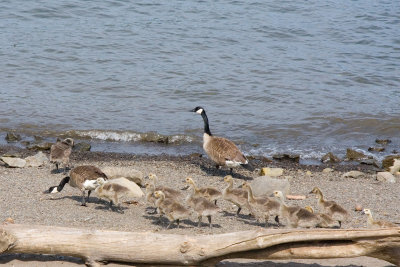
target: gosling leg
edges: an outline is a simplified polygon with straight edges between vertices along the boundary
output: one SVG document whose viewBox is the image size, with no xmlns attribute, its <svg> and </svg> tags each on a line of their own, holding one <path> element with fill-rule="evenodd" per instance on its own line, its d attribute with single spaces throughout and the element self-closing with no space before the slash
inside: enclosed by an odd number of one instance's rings
<svg viewBox="0 0 400 267">
<path fill-rule="evenodd" d="M 276 221 L 279 228 L 280 225 L 279 217 L 277 214 L 275 217 L 275 223 Z"/>
<path fill-rule="evenodd" d="M 201 225 L 202 217 L 200 214 L 198 217 L 198 226 L 196 227 L 200 227 Z"/>
<path fill-rule="evenodd" d="M 238 207 L 238 209 L 236 213 L 238 216 L 241 210 L 241 207 Z"/>
<path fill-rule="evenodd" d="M 85 196 L 85 192 L 83 189 L 82 194 L 82 199 L 81 206 L 86 206 Z"/>
<path fill-rule="evenodd" d="M 209 226 L 211 230 L 212 229 L 211 216 L 212 215 L 208 215 L 207 217 L 209 222 Z"/>
<path fill-rule="evenodd" d="M 91 193 L 91 189 L 90 191 L 89 189 L 87 197 L 86 202 L 89 202 L 89 197 Z"/>
</svg>

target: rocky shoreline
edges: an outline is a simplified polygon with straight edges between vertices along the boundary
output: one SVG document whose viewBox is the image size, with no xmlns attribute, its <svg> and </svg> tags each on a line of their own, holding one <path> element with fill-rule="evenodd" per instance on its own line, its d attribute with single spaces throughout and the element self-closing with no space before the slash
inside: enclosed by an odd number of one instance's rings
<svg viewBox="0 0 400 267">
<path fill-rule="evenodd" d="M 47 163 L 39 167 L 10 168 L 0 163 L 0 194 L 1 206 L 0 221 L 10 218 L 16 223 L 105 229 L 125 231 L 145 231 L 182 234 L 213 234 L 255 229 L 266 226 L 250 216 L 246 210 L 239 217 L 235 216 L 236 207 L 222 199 L 219 203 L 222 212 L 213 219 L 213 229 L 209 229 L 206 224 L 198 229 L 196 217 L 183 221 L 181 228 L 165 229 L 168 222 L 164 218 L 159 224 L 158 217 L 149 213 L 148 205 L 144 198 L 126 202 L 122 205 L 124 215 L 107 209 L 107 203 L 94 195 L 87 207 L 80 207 L 80 192 L 74 188 L 66 186 L 62 192 L 54 195 L 46 195 L 42 192 L 52 186 L 58 184 L 65 174 L 53 172 L 54 166 Z M 400 191 L 398 177 L 393 183 L 377 180 L 377 175 L 382 169 L 372 165 L 356 163 L 323 163 L 316 165 L 304 165 L 295 160 L 287 159 L 269 159 L 261 157 L 255 157 L 250 160 L 257 170 L 252 172 L 245 169 L 236 169 L 233 173 L 235 188 L 245 181 L 252 182 L 259 176 L 259 171 L 267 167 L 281 169 L 276 179 L 287 180 L 290 185 L 290 193 L 296 195 L 305 195 L 305 200 L 288 200 L 288 204 L 303 206 L 310 205 L 316 208 L 316 199 L 308 194 L 315 185 L 322 189 L 327 200 L 335 200 L 346 208 L 352 217 L 342 228 L 366 228 L 366 217 L 354 209 L 359 206 L 371 209 L 377 218 L 400 223 L 400 207 L 398 198 Z M 201 186 L 212 186 L 221 190 L 227 186 L 222 179 L 230 171 L 224 168 L 217 170 L 208 158 L 200 154 L 182 156 L 160 155 L 156 156 L 82 151 L 74 151 L 71 156 L 71 162 L 73 166 L 89 164 L 103 168 L 109 166 L 131 168 L 142 172 L 144 176 L 151 172 L 160 176 L 160 183 L 180 190 L 185 187 L 184 180 L 189 175 Z M 0 156 L 17 156 L 23 159 L 35 155 L 37 151 L 30 150 L 8 145 L 0 147 Z M 359 171 L 362 175 L 348 178 L 345 174 L 351 171 Z M 278 228 L 271 220 L 269 227 Z M 373 265 L 363 264 L 363 266 L 386 266 L 384 265 Z M 42 153 L 48 157 L 48 151 Z"/>
</svg>

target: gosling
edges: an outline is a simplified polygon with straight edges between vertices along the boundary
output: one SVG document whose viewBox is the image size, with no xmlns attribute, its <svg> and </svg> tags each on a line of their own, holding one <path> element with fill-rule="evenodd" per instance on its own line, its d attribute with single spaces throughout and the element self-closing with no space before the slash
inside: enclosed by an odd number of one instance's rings
<svg viewBox="0 0 400 267">
<path fill-rule="evenodd" d="M 301 227 L 306 228 L 310 228 L 319 226 L 321 222 L 320 218 L 314 214 L 303 208 L 296 206 L 287 206 L 284 201 L 284 197 L 282 191 L 274 191 L 274 196 L 279 200 L 280 204 L 280 217 L 285 218 L 289 227 L 294 228 Z"/>
<path fill-rule="evenodd" d="M 106 181 L 102 178 L 98 178 L 97 181 L 98 186 L 96 187 L 95 191 L 98 196 L 106 199 L 110 201 L 109 206 L 113 211 L 113 204 L 115 205 L 117 210 L 123 213 L 122 207 L 120 205 L 119 199 L 122 197 L 130 197 L 139 198 L 143 196 L 143 193 L 137 184 L 125 178 L 119 178 Z"/>
<path fill-rule="evenodd" d="M 198 217 L 198 227 L 202 226 L 201 225 L 203 215 L 204 217 L 205 215 L 208 219 L 210 229 L 212 228 L 211 217 L 212 216 L 219 212 L 219 208 L 216 205 L 216 204 L 205 198 L 201 196 L 196 196 L 196 192 L 192 179 L 192 182 L 190 178 L 185 180 L 186 181 L 192 189 L 192 193 L 188 196 L 187 202 L 192 209 L 197 213 Z"/>
<path fill-rule="evenodd" d="M 322 192 L 318 187 L 314 187 L 310 194 L 316 194 L 316 198 L 318 198 L 318 204 L 319 208 L 325 212 L 327 214 L 333 218 L 331 219 L 337 220 L 339 224 L 339 228 L 341 228 L 342 222 L 347 220 L 349 216 L 349 213 L 341 206 L 334 201 L 325 201 Z"/>
<path fill-rule="evenodd" d="M 310 206 L 303 207 L 312 213 L 316 214 L 321 219 L 321 223 L 319 226 L 323 228 L 339 228 L 338 221 L 333 220 L 332 217 L 327 214 L 321 213 L 315 213 L 313 208 Z"/>
<path fill-rule="evenodd" d="M 168 219 L 170 222 L 168 226 L 167 227 L 168 230 L 175 221 L 177 224 L 177 228 L 179 228 L 180 219 L 181 220 L 190 217 L 190 211 L 185 207 L 174 199 L 170 198 L 171 199 L 165 199 L 165 194 L 161 191 L 156 191 L 155 190 L 154 195 L 157 200 L 156 201 L 156 205 L 160 212 L 160 215 L 164 214 Z"/>
<path fill-rule="evenodd" d="M 171 197 L 179 199 L 183 199 L 184 198 L 182 192 L 178 190 L 169 187 L 163 186 L 157 186 L 158 178 L 156 174 L 152 173 L 151 173 L 146 177 L 148 177 L 153 185 L 154 185 L 155 191 L 162 191 L 165 195 L 167 197 Z"/>
<path fill-rule="evenodd" d="M 222 197 L 222 193 L 218 190 L 212 187 L 197 187 L 193 179 L 189 177 L 186 178 L 186 183 L 190 184 L 188 185 L 193 187 L 194 193 L 193 192 L 194 197 L 203 197 L 211 201 L 214 201 L 214 204 L 217 204 L 217 200 L 221 198 Z"/>
<path fill-rule="evenodd" d="M 268 224 L 268 220 L 270 216 L 270 215 L 275 216 L 275 221 L 277 222 L 278 226 L 280 225 L 279 220 L 280 207 L 280 203 L 276 200 L 265 197 L 254 197 L 252 189 L 250 185 L 246 182 L 244 182 L 242 186 L 243 189 L 247 190 L 248 196 L 248 202 L 255 212 L 259 211 L 260 212 L 264 215 L 265 221 L 265 225 L 267 228 Z M 256 217 L 258 221 L 259 216 L 256 216 Z"/>
<path fill-rule="evenodd" d="M 362 214 L 368 215 L 367 224 L 367 228 L 384 228 L 397 227 L 397 225 L 393 223 L 387 221 L 381 220 L 374 220 L 373 217 L 372 213 L 370 209 L 363 209 Z"/>
<path fill-rule="evenodd" d="M 240 212 L 243 206 L 250 210 L 251 213 L 254 214 L 251 207 L 248 202 L 248 194 L 246 190 L 239 188 L 233 188 L 233 179 L 231 175 L 228 175 L 224 177 L 224 181 L 229 184 L 228 185 L 223 191 L 222 195 L 224 200 L 226 200 L 232 203 L 238 207 L 236 214 L 239 215 Z"/>
<path fill-rule="evenodd" d="M 70 168 L 69 161 L 70 161 L 70 157 L 72 150 L 73 145 L 74 147 L 74 140 L 71 138 L 67 138 L 63 140 L 57 139 L 57 142 L 51 146 L 50 151 L 50 162 L 55 164 L 56 168 L 57 172 L 58 171 L 60 162 L 64 165 L 64 169 L 66 172 L 67 167 Z"/>
</svg>

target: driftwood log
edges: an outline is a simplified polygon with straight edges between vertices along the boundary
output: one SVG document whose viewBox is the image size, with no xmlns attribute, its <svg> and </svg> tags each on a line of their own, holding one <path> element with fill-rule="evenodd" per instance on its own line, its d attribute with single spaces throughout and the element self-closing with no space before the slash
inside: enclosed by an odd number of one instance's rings
<svg viewBox="0 0 400 267">
<path fill-rule="evenodd" d="M 89 265 L 95 266 L 102 262 L 126 262 L 139 264 L 180 265 L 213 265 L 224 259 L 235 258 L 262 259 L 314 259 L 367 256 L 385 260 L 396 265 L 400 266 L 400 228 L 391 228 L 371 230 L 353 229 L 340 229 L 284 230 L 264 229 L 212 235 L 193 235 L 161 234 L 149 232 L 127 232 L 44 226 L 36 226 L 11 224 L 0 226 L 0 253 L 48 254 L 70 256 L 82 258 Z"/>
</svg>

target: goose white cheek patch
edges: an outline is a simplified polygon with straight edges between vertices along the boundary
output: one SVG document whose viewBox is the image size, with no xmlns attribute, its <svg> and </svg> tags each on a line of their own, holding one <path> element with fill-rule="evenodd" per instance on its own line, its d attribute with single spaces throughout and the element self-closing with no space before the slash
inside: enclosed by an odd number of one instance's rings
<svg viewBox="0 0 400 267">
<path fill-rule="evenodd" d="M 201 114 L 203 111 L 203 109 L 200 109 L 196 111 L 196 113 Z"/>
</svg>

